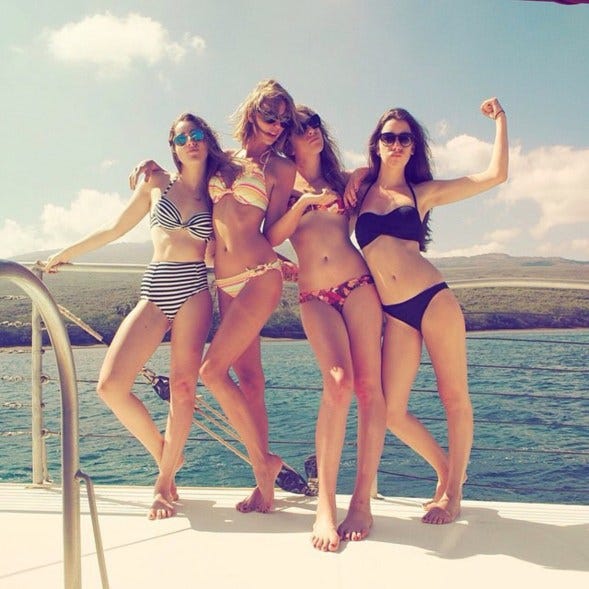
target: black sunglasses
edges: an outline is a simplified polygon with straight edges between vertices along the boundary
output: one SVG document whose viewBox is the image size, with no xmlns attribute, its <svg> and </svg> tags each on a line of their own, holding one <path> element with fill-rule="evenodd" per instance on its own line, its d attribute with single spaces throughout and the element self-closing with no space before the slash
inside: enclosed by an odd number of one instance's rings
<svg viewBox="0 0 589 589">
<path fill-rule="evenodd" d="M 263 121 L 267 124 L 272 125 L 278 122 L 282 128 L 287 128 L 290 124 L 290 116 L 286 115 L 280 116 L 274 113 L 257 108 L 257 112 Z"/>
<path fill-rule="evenodd" d="M 402 132 L 398 134 L 391 132 L 381 132 L 378 139 L 386 145 L 392 146 L 398 140 L 399 144 L 403 147 L 407 147 L 413 144 L 415 139 L 413 134 L 410 132 Z"/>
<path fill-rule="evenodd" d="M 320 116 L 317 114 L 312 114 L 306 121 L 301 123 L 302 132 L 305 132 L 309 128 L 316 129 L 320 127 L 322 122 Z"/>
</svg>

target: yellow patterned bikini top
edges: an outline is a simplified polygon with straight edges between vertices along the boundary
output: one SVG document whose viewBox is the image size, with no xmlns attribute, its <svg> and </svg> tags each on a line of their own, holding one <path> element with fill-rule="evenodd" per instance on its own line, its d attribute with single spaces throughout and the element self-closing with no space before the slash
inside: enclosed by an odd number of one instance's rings
<svg viewBox="0 0 589 589">
<path fill-rule="evenodd" d="M 236 178 L 231 186 L 227 187 L 223 178 L 219 175 L 213 176 L 210 180 L 208 186 L 210 196 L 213 203 L 219 202 L 225 195 L 230 194 L 241 204 L 255 206 L 266 212 L 269 200 L 266 192 L 266 188 L 264 169 L 250 160 L 237 158 L 239 163 L 243 166 L 243 171 Z M 264 168 L 267 162 L 267 160 L 263 162 Z"/>
</svg>

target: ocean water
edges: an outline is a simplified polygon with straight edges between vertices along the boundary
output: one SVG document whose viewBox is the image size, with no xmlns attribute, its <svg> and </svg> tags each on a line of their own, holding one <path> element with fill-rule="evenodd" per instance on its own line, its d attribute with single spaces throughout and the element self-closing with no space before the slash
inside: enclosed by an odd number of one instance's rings
<svg viewBox="0 0 589 589">
<path fill-rule="evenodd" d="M 466 499 L 585 504 L 589 503 L 589 330 L 553 330 L 470 333 L 468 338 L 469 382 L 475 414 L 475 438 L 464 493 Z M 280 341 L 263 341 L 271 448 L 303 475 L 305 458 L 313 453 L 314 428 L 320 396 L 320 376 L 307 341 Z M 127 433 L 94 393 L 96 377 L 105 352 L 104 346 L 74 349 L 78 385 L 80 418 L 80 464 L 97 484 L 152 484 L 156 475 L 155 465 L 141 445 Z M 30 354 L 4 352 L 0 354 L 0 481 L 31 481 Z M 185 449 L 185 467 L 178 473 L 177 484 L 196 486 L 252 486 L 251 468 L 233 453 L 195 426 Z M 422 459 L 389 433 L 387 437 L 378 477 L 378 491 L 385 496 L 429 497 L 436 482 L 431 469 Z M 43 390 L 45 428 L 50 432 L 46 440 L 50 478 L 60 481 L 60 396 L 53 354 L 49 349 L 43 357 L 43 373 L 50 377 Z M 447 445 L 444 412 L 437 396 L 431 366 L 425 353 L 410 403 L 411 410 L 424 422 L 443 446 Z M 341 464 L 338 492 L 351 493 L 355 474 L 355 446 L 356 412 L 354 404 L 349 415 L 347 437 Z M 167 406 L 140 377 L 135 390 L 164 429 Z M 158 374 L 167 374 L 169 345 L 161 345 L 147 365 Z M 215 405 L 210 393 L 198 387 L 205 400 Z"/>
</svg>

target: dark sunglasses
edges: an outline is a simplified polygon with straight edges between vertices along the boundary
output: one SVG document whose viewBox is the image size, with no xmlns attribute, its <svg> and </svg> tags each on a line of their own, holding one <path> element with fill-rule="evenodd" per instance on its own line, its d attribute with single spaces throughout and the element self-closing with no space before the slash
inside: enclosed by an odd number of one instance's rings
<svg viewBox="0 0 589 589">
<path fill-rule="evenodd" d="M 409 132 L 402 132 L 398 134 L 391 132 L 382 132 L 379 136 L 379 140 L 385 144 L 391 146 L 398 140 L 399 144 L 403 147 L 407 147 L 413 144 L 415 139 L 413 134 Z"/>
<path fill-rule="evenodd" d="M 274 113 L 266 111 L 258 107 L 257 112 L 265 124 L 272 125 L 278 122 L 282 128 L 287 128 L 290 124 L 290 116 L 286 115 L 280 116 Z"/>
<path fill-rule="evenodd" d="M 322 122 L 320 116 L 317 114 L 312 114 L 306 121 L 301 123 L 302 132 L 304 133 L 308 128 L 316 129 L 320 127 Z"/>
<path fill-rule="evenodd" d="M 194 142 L 198 142 L 203 140 L 205 136 L 203 129 L 194 129 L 187 134 L 182 132 L 173 138 L 173 143 L 178 146 L 185 146 L 190 138 Z"/>
</svg>

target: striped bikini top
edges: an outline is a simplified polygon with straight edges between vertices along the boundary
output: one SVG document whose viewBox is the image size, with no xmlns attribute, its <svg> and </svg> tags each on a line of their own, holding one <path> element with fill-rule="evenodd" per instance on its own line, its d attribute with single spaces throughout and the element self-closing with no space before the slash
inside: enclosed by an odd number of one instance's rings
<svg viewBox="0 0 589 589">
<path fill-rule="evenodd" d="M 165 197 L 173 185 L 177 180 L 178 176 L 172 178 L 159 199 L 154 205 L 151 211 L 150 218 L 150 227 L 159 226 L 166 230 L 171 231 L 181 229 L 186 229 L 193 238 L 209 241 L 213 234 L 212 216 L 210 211 L 201 211 L 194 214 L 186 221 L 183 221 L 180 212 L 174 203 Z"/>
<path fill-rule="evenodd" d="M 213 203 L 218 203 L 225 195 L 230 194 L 241 204 L 254 206 L 265 212 L 268 207 L 269 200 L 266 191 L 266 187 L 264 169 L 250 160 L 238 158 L 238 162 L 244 167 L 242 173 L 238 175 L 231 186 L 226 186 L 224 179 L 219 175 L 215 175 L 210 179 L 208 187 L 210 196 Z M 267 159 L 263 164 L 265 169 Z"/>
</svg>

